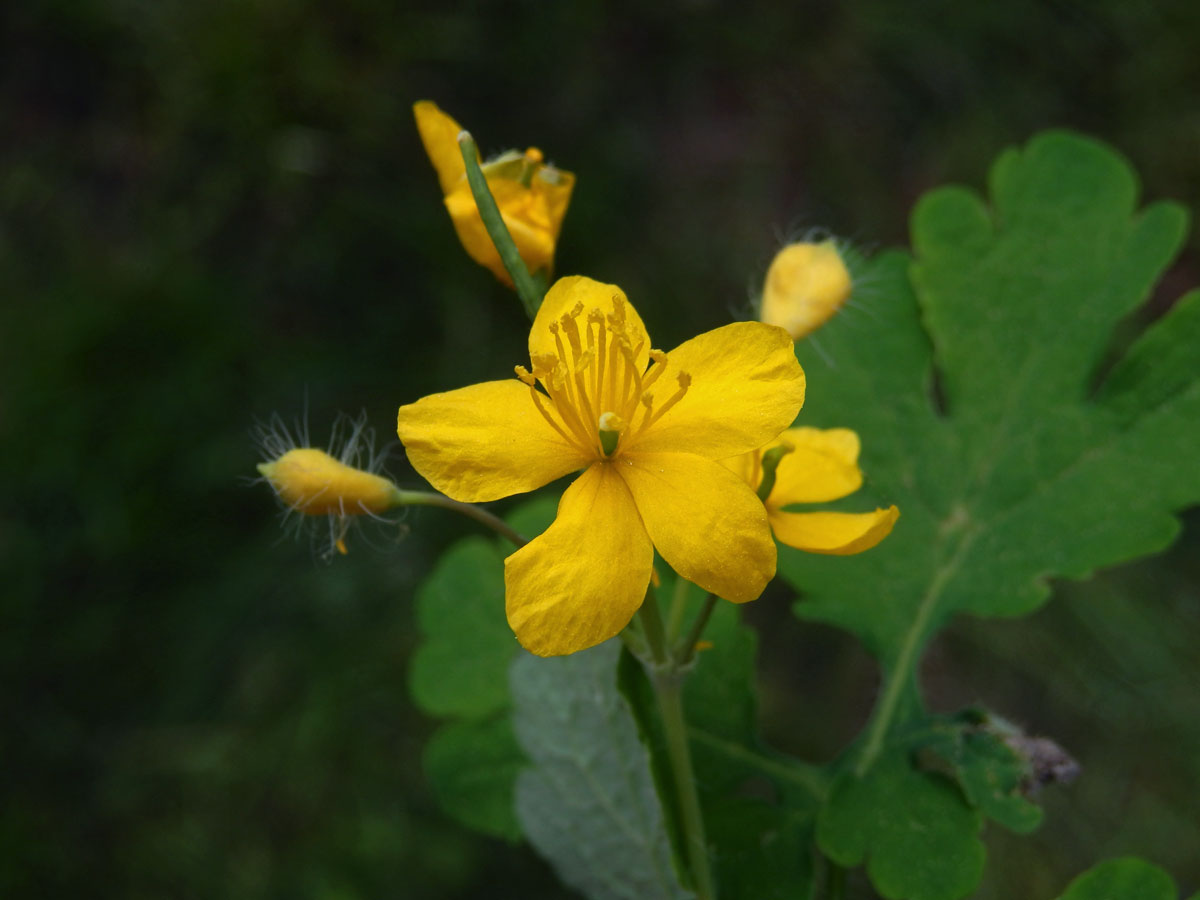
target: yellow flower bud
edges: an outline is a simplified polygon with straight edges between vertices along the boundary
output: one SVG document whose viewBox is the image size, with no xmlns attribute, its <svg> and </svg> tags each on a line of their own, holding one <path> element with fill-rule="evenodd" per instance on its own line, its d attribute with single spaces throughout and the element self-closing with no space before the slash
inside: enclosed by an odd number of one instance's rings
<svg viewBox="0 0 1200 900">
<path fill-rule="evenodd" d="M 509 152 L 482 165 L 485 179 L 520 255 L 531 273 L 545 270 L 548 278 L 552 272 L 555 249 L 575 181 L 574 174 L 545 164 L 540 150 L 532 146 L 523 153 Z M 467 180 L 457 136 L 462 129 L 456 121 L 429 101 L 419 101 L 413 108 L 421 138 L 438 176 L 445 203 L 461 243 L 472 259 L 489 269 L 502 282 L 512 287 L 512 282 L 483 223 Z"/>
<path fill-rule="evenodd" d="M 307 423 L 298 423 L 296 437 L 277 415 L 256 428 L 256 436 L 266 461 L 256 466 L 263 480 L 269 483 L 286 508 L 287 517 L 297 516 L 297 524 L 324 516 L 328 521 L 328 541 L 318 538 L 324 557 L 334 552 L 346 553 L 345 539 L 353 517 L 378 519 L 384 514 L 403 505 L 403 494 L 390 479 L 378 473 L 384 458 L 372 451 L 373 435 L 364 415 L 356 419 L 340 416 L 334 425 L 329 452 L 309 446 Z"/>
<path fill-rule="evenodd" d="M 793 243 L 783 248 L 776 256 L 768 269 L 763 292 L 760 316 L 762 322 L 783 327 L 797 340 L 815 331 L 836 313 L 849 297 L 852 289 L 851 277 L 833 241 L 818 243 Z"/>
<path fill-rule="evenodd" d="M 288 451 L 277 459 L 257 466 L 259 472 L 264 476 L 287 506 L 305 515 L 339 515 L 382 514 L 397 503 L 398 489 L 389 479 L 341 463 L 323 450 L 312 448 L 297 448 Z"/>
</svg>

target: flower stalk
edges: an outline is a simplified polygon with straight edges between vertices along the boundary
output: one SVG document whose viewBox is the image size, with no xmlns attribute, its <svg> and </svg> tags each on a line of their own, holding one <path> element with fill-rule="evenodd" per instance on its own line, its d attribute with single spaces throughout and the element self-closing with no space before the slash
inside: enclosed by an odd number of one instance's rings
<svg viewBox="0 0 1200 900">
<path fill-rule="evenodd" d="M 512 281 L 518 295 L 530 319 L 534 319 L 544 296 L 544 290 L 540 291 L 533 277 L 526 266 L 504 221 L 478 161 L 478 150 L 475 142 L 469 132 L 462 130 L 458 136 L 458 142 L 465 166 L 467 179 L 482 221 Z"/>
<path fill-rule="evenodd" d="M 639 614 L 652 660 L 645 667 L 656 697 L 662 723 L 668 758 L 678 801 L 685 853 L 698 900 L 715 900 L 716 893 L 708 855 L 708 846 L 687 735 L 687 729 L 682 700 L 682 690 L 685 673 L 681 667 L 685 660 L 670 653 L 666 640 L 666 635 L 656 596 L 651 586 L 648 590 Z M 708 616 L 702 613 L 700 629 Z"/>
<path fill-rule="evenodd" d="M 454 500 L 442 494 L 434 492 L 399 490 L 397 494 L 396 506 L 431 506 L 453 511 L 474 519 L 510 541 L 518 548 L 525 546 L 529 541 L 512 528 L 500 518 L 478 505 Z"/>
</svg>

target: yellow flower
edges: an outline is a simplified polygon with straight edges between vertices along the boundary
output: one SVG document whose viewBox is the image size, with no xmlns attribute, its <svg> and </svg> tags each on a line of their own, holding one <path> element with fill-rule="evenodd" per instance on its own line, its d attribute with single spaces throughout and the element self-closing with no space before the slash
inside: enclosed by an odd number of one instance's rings
<svg viewBox="0 0 1200 900">
<path fill-rule="evenodd" d="M 793 243 L 783 248 L 772 261 L 765 280 L 760 316 L 761 321 L 783 327 L 797 340 L 816 330 L 835 314 L 850 296 L 852 285 L 849 273 L 834 243 L 826 241 L 821 243 Z"/>
<path fill-rule="evenodd" d="M 776 554 L 764 507 L 744 482 L 717 461 L 765 444 L 794 419 L 804 399 L 804 378 L 788 335 L 780 328 L 747 322 L 731 324 L 689 340 L 668 354 L 651 348 L 643 322 L 618 287 L 575 276 L 559 280 L 549 291 L 532 326 L 528 344 L 533 371 L 517 366 L 517 379 L 489 382 L 421 399 L 398 410 L 398 433 L 414 467 L 440 491 L 461 501 L 484 502 L 535 489 L 566 474 L 584 469 L 561 497 L 556 520 L 547 531 L 505 560 L 506 606 L 509 623 L 524 647 L 538 655 L 560 655 L 587 648 L 617 634 L 637 611 L 652 576 L 653 548 L 683 577 L 726 599 L 739 603 L 755 599 L 775 572 Z"/>
<path fill-rule="evenodd" d="M 788 505 L 827 502 L 850 495 L 862 485 L 862 474 L 857 464 L 860 447 L 858 435 L 849 429 L 821 429 L 802 427 L 788 429 L 765 447 L 722 462 L 757 491 L 763 480 L 763 454 L 775 448 L 791 446 L 791 450 L 779 459 L 774 485 L 764 502 L 772 530 L 779 542 L 808 552 L 836 555 L 851 555 L 873 548 L 890 533 L 899 515 L 898 507 L 879 508 L 869 513 L 816 512 L 785 512 Z"/>
<path fill-rule="evenodd" d="M 544 269 L 550 275 L 557 241 L 575 181 L 573 174 L 543 163 L 542 151 L 531 147 L 522 154 L 511 151 L 482 166 L 486 180 L 521 257 L 532 274 Z M 438 176 L 446 205 L 461 243 L 472 259 L 489 269 L 502 282 L 512 287 L 512 282 L 482 222 L 465 174 L 465 168 L 457 138 L 462 129 L 456 121 L 429 101 L 419 101 L 412 107 L 422 140 Z"/>
</svg>

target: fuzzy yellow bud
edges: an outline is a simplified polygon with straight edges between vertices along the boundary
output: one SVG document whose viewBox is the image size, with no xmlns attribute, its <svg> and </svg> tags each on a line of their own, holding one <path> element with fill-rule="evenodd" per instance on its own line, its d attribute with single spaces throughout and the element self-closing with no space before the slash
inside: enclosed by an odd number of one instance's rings
<svg viewBox="0 0 1200 900">
<path fill-rule="evenodd" d="M 313 448 L 297 448 L 288 451 L 272 461 L 256 466 L 287 506 L 306 515 L 327 515 L 381 514 L 397 505 L 399 498 L 398 488 L 388 479 L 342 463 L 324 451 Z"/>
<path fill-rule="evenodd" d="M 574 174 L 546 164 L 540 150 L 531 146 L 524 153 L 510 152 L 483 164 L 482 171 L 506 226 L 522 259 L 531 273 L 551 272 L 556 245 L 575 181 Z M 446 206 L 462 245 L 472 259 L 489 269 L 504 284 L 512 286 L 512 281 L 482 221 L 465 173 L 465 168 L 457 138 L 462 129 L 456 121 L 428 100 L 414 104 L 414 114 L 424 146 L 438 175 Z"/>
<path fill-rule="evenodd" d="M 797 340 L 815 331 L 836 313 L 849 297 L 852 289 L 851 277 L 834 243 L 827 241 L 820 243 L 794 243 L 785 247 L 776 255 L 767 272 L 761 306 L 760 321 L 784 327 Z"/>
</svg>

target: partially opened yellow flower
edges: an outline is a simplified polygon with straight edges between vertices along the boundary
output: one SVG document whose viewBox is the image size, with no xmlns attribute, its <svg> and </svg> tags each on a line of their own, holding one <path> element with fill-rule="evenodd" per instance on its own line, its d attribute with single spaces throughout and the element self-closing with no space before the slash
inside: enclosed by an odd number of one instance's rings
<svg viewBox="0 0 1200 900">
<path fill-rule="evenodd" d="M 507 619 L 523 646 L 538 655 L 560 655 L 587 648 L 617 634 L 638 610 L 651 577 L 654 547 L 681 576 L 730 601 L 754 600 L 775 572 L 776 554 L 765 510 L 749 486 L 717 461 L 762 446 L 793 421 L 804 399 L 804 377 L 786 331 L 759 323 L 734 323 L 693 338 L 669 353 L 652 349 L 643 322 L 618 287 L 575 276 L 561 279 L 549 290 L 528 337 L 532 372 L 518 365 L 515 379 L 489 382 L 423 398 L 398 410 L 398 434 L 415 469 L 441 491 L 460 501 L 484 502 L 531 490 L 569 473 L 584 470 L 562 495 L 556 519 L 547 531 L 505 560 Z"/>
<path fill-rule="evenodd" d="M 769 267 L 765 280 L 760 313 L 760 321 L 783 327 L 797 340 L 816 330 L 835 314 L 851 295 L 852 281 L 848 270 L 834 242 L 825 241 L 820 243 L 802 242 L 790 244 L 779 251 Z"/>
<path fill-rule="evenodd" d="M 780 542 L 804 551 L 835 555 L 851 555 L 873 548 L 890 533 L 900 513 L 895 505 L 866 513 L 785 511 L 790 505 L 829 502 L 849 495 L 861 486 L 863 478 L 857 463 L 860 447 L 858 435 L 849 429 L 821 429 L 801 427 L 789 429 L 762 448 L 722 462 L 757 491 L 764 485 L 763 455 L 778 448 L 790 448 L 778 461 L 773 484 L 763 502 L 774 534 Z"/>
<path fill-rule="evenodd" d="M 512 151 L 482 165 L 482 169 L 505 224 L 523 260 L 532 274 L 544 269 L 549 277 L 552 270 L 555 248 L 575 181 L 575 175 L 544 163 L 541 151 L 531 147 L 523 154 Z M 412 107 L 422 140 L 439 178 L 446 205 L 461 243 L 472 259 L 492 271 L 499 280 L 511 287 L 512 281 L 483 223 L 466 177 L 464 164 L 457 138 L 462 129 L 459 124 L 430 101 L 419 101 Z"/>
</svg>

